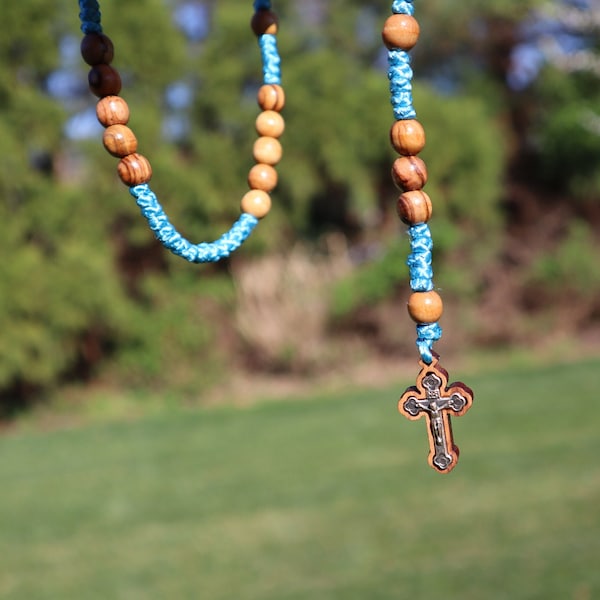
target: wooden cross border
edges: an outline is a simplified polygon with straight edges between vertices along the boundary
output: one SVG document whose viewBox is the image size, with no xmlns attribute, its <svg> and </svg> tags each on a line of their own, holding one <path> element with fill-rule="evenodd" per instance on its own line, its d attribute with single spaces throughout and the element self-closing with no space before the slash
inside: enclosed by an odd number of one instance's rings
<svg viewBox="0 0 600 600">
<path fill-rule="evenodd" d="M 460 381 L 448 385 L 448 372 L 439 365 L 439 356 L 434 353 L 434 358 L 430 366 L 420 360 L 421 370 L 417 379 L 416 386 L 409 387 L 399 400 L 398 407 L 400 413 L 411 420 L 416 420 L 424 416 L 427 422 L 430 451 L 428 458 L 429 464 L 440 473 L 448 473 L 455 467 L 459 456 L 459 449 L 454 443 L 450 415 L 461 416 L 465 414 L 471 406 L 473 401 L 473 391 Z"/>
</svg>

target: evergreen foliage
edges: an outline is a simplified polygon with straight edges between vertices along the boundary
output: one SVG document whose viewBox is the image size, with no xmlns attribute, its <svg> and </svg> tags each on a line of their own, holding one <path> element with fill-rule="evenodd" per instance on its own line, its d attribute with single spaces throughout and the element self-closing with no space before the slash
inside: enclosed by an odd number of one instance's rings
<svg viewBox="0 0 600 600">
<path fill-rule="evenodd" d="M 588 73 L 571 74 L 567 85 L 565 74 L 550 66 L 539 82 L 539 94 L 548 99 L 539 116 L 540 124 L 539 133 L 536 140 L 540 157 L 541 175 L 548 184 L 580 201 L 596 197 L 600 189 L 600 173 L 598 167 L 600 163 L 600 95 L 597 77 Z"/>
<path fill-rule="evenodd" d="M 6 408 L 33 389 L 49 389 L 67 378 L 90 376 L 102 369 L 122 383 L 161 383 L 191 391 L 214 379 L 223 363 L 222 351 L 236 345 L 231 316 L 236 290 L 226 265 L 200 268 L 182 263 L 161 250 L 116 174 L 116 161 L 101 148 L 101 128 L 86 118 L 95 104 L 85 85 L 87 71 L 77 52 L 79 38 L 76 2 L 23 0 L 2 3 L 3 35 L 0 39 L 0 218 L 5 230 L 0 240 L 0 401 Z M 418 3 L 423 36 L 414 53 L 416 109 L 429 137 L 423 156 L 431 170 L 427 191 L 433 198 L 436 284 L 476 301 L 512 239 L 501 209 L 512 206 L 518 221 L 524 203 L 507 196 L 514 173 L 541 206 L 548 186 L 562 195 L 558 203 L 577 198 L 580 218 L 597 214 L 599 143 L 597 78 L 591 72 L 572 74 L 549 66 L 527 91 L 510 90 L 506 77 L 512 49 L 519 40 L 519 24 L 541 0 L 449 3 L 444 0 Z M 357 0 L 297 2 L 277 1 L 284 82 L 288 95 L 283 159 L 273 210 L 242 251 L 242 256 L 279 251 L 298 241 L 314 241 L 331 231 L 343 235 L 348 247 L 363 250 L 377 240 L 377 259 L 359 268 L 334 291 L 332 312 L 338 316 L 391 295 L 406 278 L 406 247 L 393 213 L 396 194 L 388 174 L 393 156 L 387 137 L 392 120 L 380 31 L 390 7 L 386 0 L 367 5 Z M 152 184 L 173 223 L 192 241 L 215 239 L 235 220 L 251 162 L 261 65 L 255 39 L 248 26 L 252 1 L 204 2 L 210 34 L 187 37 L 175 24 L 173 13 L 183 2 L 102 0 L 104 28 L 117 48 L 114 64 L 123 77 L 123 95 L 132 109 L 131 126 L 156 173 Z M 574 228 L 559 248 L 557 260 L 527 266 L 542 285 L 569 270 L 573 253 L 585 248 L 593 234 Z"/>
</svg>

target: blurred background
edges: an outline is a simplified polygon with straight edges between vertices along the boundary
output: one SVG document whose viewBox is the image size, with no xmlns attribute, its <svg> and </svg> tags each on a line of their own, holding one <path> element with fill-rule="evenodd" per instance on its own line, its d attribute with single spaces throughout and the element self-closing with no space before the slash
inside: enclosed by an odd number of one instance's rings
<svg viewBox="0 0 600 600">
<path fill-rule="evenodd" d="M 0 599 L 5 600 L 184 598 L 215 600 L 591 599 L 600 598 L 598 371 L 600 364 L 600 0 L 425 0 L 414 3 L 422 34 L 413 54 L 415 108 L 427 134 L 428 192 L 433 199 L 434 279 L 445 300 L 444 337 L 437 347 L 447 368 L 476 391 L 473 408 L 453 425 L 462 460 L 450 476 L 441 476 L 428 467 L 425 422 L 410 423 L 397 414 L 396 401 L 418 372 L 414 325 L 407 316 L 409 240 L 394 211 L 397 197 L 389 172 L 394 156 L 388 137 L 393 120 L 380 30 L 390 11 L 390 1 L 310 0 L 273 2 L 279 17 L 287 122 L 273 211 L 232 259 L 212 266 L 190 265 L 159 246 L 116 173 L 116 160 L 104 151 L 79 46 L 81 38 L 75 0 L 0 2 L 0 256 Z M 261 64 L 251 28 L 252 0 L 103 0 L 103 28 L 114 43 L 132 128 L 154 169 L 152 185 L 175 226 L 192 241 L 216 240 L 237 218 L 252 154 Z"/>
<path fill-rule="evenodd" d="M 329 1 L 277 2 L 284 85 L 288 93 L 283 159 L 272 212 L 241 251 L 221 265 L 196 267 L 171 256 L 157 244 L 116 172 L 116 161 L 104 151 L 79 47 L 80 35 L 75 2 L 3 2 L 0 83 L 0 211 L 5 233 L 0 237 L 0 414 L 6 418 L 42 400 L 49 402 L 71 385 L 164 390 L 194 401 L 232 377 L 295 377 L 305 381 L 334 371 L 349 376 L 363 365 L 415 360 L 414 327 L 406 315 L 408 239 L 395 214 L 396 191 L 389 175 L 394 156 L 387 139 L 392 117 L 380 30 L 389 12 L 388 2 Z M 439 350 L 462 355 L 544 346 L 557 338 L 599 347 L 600 103 L 598 37 L 600 3 L 594 0 L 467 1 L 430 0 L 417 6 L 422 35 L 413 53 L 416 110 L 429 139 L 422 155 L 431 172 L 427 189 L 434 202 L 435 282 L 444 295 L 446 334 Z M 250 1 L 105 0 L 103 26 L 116 45 L 115 61 L 132 114 L 130 123 L 154 169 L 153 187 L 178 230 L 194 241 L 217 239 L 237 216 L 252 158 L 261 59 L 248 24 L 252 11 Z"/>
</svg>

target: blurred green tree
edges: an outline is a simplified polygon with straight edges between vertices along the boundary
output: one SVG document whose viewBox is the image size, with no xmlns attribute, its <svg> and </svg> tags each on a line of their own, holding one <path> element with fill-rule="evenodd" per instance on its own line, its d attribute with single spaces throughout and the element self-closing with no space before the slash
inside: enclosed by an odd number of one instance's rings
<svg viewBox="0 0 600 600">
<path fill-rule="evenodd" d="M 125 188 L 117 181 L 114 161 L 104 153 L 99 142 L 100 132 L 92 144 L 80 130 L 95 102 L 85 86 L 86 71 L 78 56 L 77 8 L 70 2 L 57 2 L 50 15 L 46 4 L 37 0 L 6 4 L 1 9 L 6 31 L 0 42 L 0 132 L 3 142 L 3 156 L 0 166 L 0 217 L 6 228 L 0 246 L 4 260 L 0 266 L 1 303 L 0 308 L 0 384 L 2 413 L 22 405 L 36 390 L 46 390 L 66 378 L 87 376 L 109 356 L 136 356 L 120 372 L 126 379 L 156 376 L 168 362 L 167 345 L 173 346 L 173 331 L 154 317 L 164 301 L 147 295 L 147 273 L 167 279 L 168 261 L 154 250 L 154 240 L 141 222 Z M 171 23 L 171 8 L 159 0 L 145 0 L 134 5 L 106 1 L 105 25 L 117 47 L 116 65 L 128 87 L 126 94 L 132 105 L 132 125 L 139 136 L 142 147 L 164 146 L 155 164 L 164 168 L 163 189 L 176 193 L 183 189 L 183 203 L 202 182 L 193 182 L 175 144 L 163 142 L 161 114 L 165 87 L 186 71 L 188 43 Z M 171 287 L 174 296 L 183 288 L 188 290 L 178 302 L 177 319 L 194 319 L 203 310 L 188 281 L 174 278 Z M 212 340 L 211 327 L 201 324 L 197 336 L 183 344 L 186 351 L 202 353 Z M 77 116 L 79 121 L 65 129 L 65 123 Z M 65 83 L 82 81 L 67 91 Z M 183 359 L 180 352 L 171 362 Z"/>
<path fill-rule="evenodd" d="M 0 391 L 5 406 L 34 389 L 47 389 L 68 377 L 88 375 L 104 365 L 122 382 L 161 382 L 191 389 L 218 373 L 223 351 L 236 345 L 231 316 L 234 291 L 227 264 L 198 269 L 171 256 L 159 247 L 115 173 L 115 160 L 103 151 L 93 115 L 94 99 L 85 88 L 86 69 L 78 55 L 77 9 L 69 0 L 57 0 L 51 10 L 40 0 L 2 4 L 4 34 L 0 40 L 0 131 L 4 149 L 0 169 L 0 217 L 6 228 L 0 244 L 5 260 L 0 266 Z M 526 89 L 510 87 L 516 49 L 524 40 L 523 24 L 538 17 L 531 10 L 548 4 L 548 0 L 449 2 L 434 0 L 417 4 L 422 36 L 414 52 L 416 107 L 429 139 L 423 155 L 430 169 L 428 190 L 433 200 L 436 283 L 476 302 L 494 279 L 493 270 L 506 260 L 515 234 L 525 238 L 534 226 L 530 215 L 546 209 L 547 188 L 560 191 L 552 200 L 566 205 L 573 194 L 585 218 L 597 204 L 598 114 L 597 78 L 588 71 L 574 74 L 550 62 Z M 288 93 L 284 155 L 272 214 L 262 223 L 240 256 L 278 251 L 300 239 L 313 240 L 330 231 L 341 232 L 360 260 L 375 255 L 334 294 L 334 313 L 343 314 L 386 297 L 406 282 L 402 228 L 393 215 L 396 195 L 388 172 L 394 157 L 387 138 L 392 121 L 380 29 L 389 12 L 388 0 L 367 4 L 354 0 L 277 1 L 284 83 Z M 217 238 L 236 216 L 252 158 L 260 59 L 249 24 L 252 1 L 202 2 L 143 0 L 134 3 L 103 0 L 104 29 L 116 45 L 115 65 L 124 81 L 123 95 L 132 109 L 131 126 L 154 169 L 153 186 L 175 225 L 192 240 Z M 555 271 L 536 264 L 535 281 Z M 195 31 L 182 10 L 197 10 Z"/>
</svg>

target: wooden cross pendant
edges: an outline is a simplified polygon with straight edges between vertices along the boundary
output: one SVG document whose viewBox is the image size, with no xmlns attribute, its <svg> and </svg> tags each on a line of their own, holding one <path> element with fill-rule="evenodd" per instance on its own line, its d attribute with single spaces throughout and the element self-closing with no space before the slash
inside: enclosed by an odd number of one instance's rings
<svg viewBox="0 0 600 600">
<path fill-rule="evenodd" d="M 427 422 L 430 451 L 428 458 L 429 464 L 440 473 L 448 473 L 455 467 L 458 460 L 459 452 L 458 446 L 454 445 L 450 415 L 463 416 L 471 406 L 473 401 L 473 392 L 469 387 L 459 382 L 448 385 L 448 374 L 439 364 L 439 356 L 434 353 L 434 357 L 430 366 L 420 360 L 421 370 L 417 379 L 417 385 L 409 387 L 399 400 L 398 406 L 399 412 L 411 420 L 416 420 L 424 416 Z"/>
</svg>

